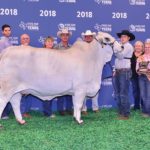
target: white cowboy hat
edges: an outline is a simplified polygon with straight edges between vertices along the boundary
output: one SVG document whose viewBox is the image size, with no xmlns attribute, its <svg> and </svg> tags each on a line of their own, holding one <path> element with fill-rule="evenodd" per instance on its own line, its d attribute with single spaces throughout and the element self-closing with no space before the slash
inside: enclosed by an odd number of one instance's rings
<svg viewBox="0 0 150 150">
<path fill-rule="evenodd" d="M 69 34 L 69 38 L 72 34 L 73 33 L 66 28 L 64 28 L 62 29 L 57 32 L 57 35 L 60 39 L 61 35 L 62 34 Z"/>
<path fill-rule="evenodd" d="M 95 32 L 91 32 L 91 30 L 86 30 L 85 34 L 83 31 L 81 34 L 82 38 L 84 38 L 86 36 L 91 35 L 95 37 L 96 35 L 96 33 Z"/>
</svg>

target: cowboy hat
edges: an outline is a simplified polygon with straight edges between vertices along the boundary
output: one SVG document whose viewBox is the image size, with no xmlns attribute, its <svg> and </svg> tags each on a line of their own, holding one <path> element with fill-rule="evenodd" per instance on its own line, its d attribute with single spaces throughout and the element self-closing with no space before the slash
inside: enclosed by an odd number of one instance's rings
<svg viewBox="0 0 150 150">
<path fill-rule="evenodd" d="M 69 38 L 72 34 L 73 33 L 66 28 L 64 28 L 62 29 L 57 32 L 57 35 L 60 39 L 61 35 L 62 34 L 69 34 Z"/>
<path fill-rule="evenodd" d="M 86 35 L 87 36 L 91 35 L 95 37 L 96 35 L 96 33 L 95 32 L 91 32 L 91 30 L 86 30 L 85 34 L 83 31 L 81 34 L 81 35 L 83 39 Z"/>
<path fill-rule="evenodd" d="M 122 35 L 126 35 L 131 38 L 130 39 L 129 41 L 131 41 L 135 39 L 135 38 L 134 34 L 133 34 L 127 30 L 122 30 L 122 32 L 118 33 L 117 32 L 117 36 L 120 38 Z"/>
</svg>

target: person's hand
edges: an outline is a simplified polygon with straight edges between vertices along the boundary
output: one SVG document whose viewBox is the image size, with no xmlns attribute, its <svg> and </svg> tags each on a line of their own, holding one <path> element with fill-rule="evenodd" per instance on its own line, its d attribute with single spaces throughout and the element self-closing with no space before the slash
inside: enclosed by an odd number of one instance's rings
<svg viewBox="0 0 150 150">
<path fill-rule="evenodd" d="M 113 71 L 113 75 L 112 73 L 113 77 L 116 75 L 116 71 Z"/>
<path fill-rule="evenodd" d="M 143 55 L 142 55 L 138 57 L 137 62 L 143 62 L 144 60 L 144 59 Z"/>
</svg>

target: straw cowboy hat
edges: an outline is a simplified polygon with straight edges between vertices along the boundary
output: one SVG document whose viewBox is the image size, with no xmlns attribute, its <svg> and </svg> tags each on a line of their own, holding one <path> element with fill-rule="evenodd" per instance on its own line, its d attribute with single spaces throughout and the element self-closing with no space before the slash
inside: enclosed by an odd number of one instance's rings
<svg viewBox="0 0 150 150">
<path fill-rule="evenodd" d="M 68 28 L 64 28 L 62 29 L 57 32 L 57 36 L 60 38 L 62 34 L 69 34 L 69 37 L 72 36 L 72 32 L 67 29 Z"/>
<path fill-rule="evenodd" d="M 117 35 L 120 39 L 121 35 L 126 35 L 131 38 L 130 39 L 129 41 L 131 41 L 135 39 L 135 38 L 134 34 L 133 34 L 127 30 L 122 30 L 122 32 L 118 33 L 117 34 Z"/>
<path fill-rule="evenodd" d="M 85 34 L 83 31 L 81 34 L 81 35 L 83 39 L 86 35 L 87 36 L 91 35 L 95 37 L 96 35 L 96 33 L 95 32 L 91 32 L 91 30 L 86 30 Z"/>
</svg>

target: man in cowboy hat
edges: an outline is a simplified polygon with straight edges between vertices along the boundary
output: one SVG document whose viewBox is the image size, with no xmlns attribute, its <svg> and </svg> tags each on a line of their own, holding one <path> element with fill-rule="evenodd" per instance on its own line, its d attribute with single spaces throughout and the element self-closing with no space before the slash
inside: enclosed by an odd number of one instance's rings
<svg viewBox="0 0 150 150">
<path fill-rule="evenodd" d="M 95 32 L 91 32 L 91 30 L 86 30 L 85 33 L 83 31 L 81 34 L 82 39 L 86 42 L 88 43 L 92 42 L 94 38 L 96 35 L 96 33 Z M 99 113 L 98 99 L 98 93 L 96 96 L 92 98 L 92 107 L 93 111 L 97 113 L 98 111 Z M 85 99 L 82 109 L 82 114 L 87 115 L 87 112 L 86 99 Z"/>
<path fill-rule="evenodd" d="M 64 28 L 62 29 L 57 32 L 57 36 L 61 39 L 61 42 L 54 47 L 57 49 L 59 49 L 64 50 L 70 48 L 71 46 L 69 43 L 69 39 L 72 35 L 72 32 L 67 29 L 68 28 Z"/>
<path fill-rule="evenodd" d="M 65 96 L 62 96 L 58 98 L 57 104 L 57 108 L 60 115 L 64 116 L 65 114 L 65 113 L 64 106 L 66 110 L 66 114 L 67 113 L 71 115 L 72 115 L 72 105 L 73 107 L 72 101 L 72 97 L 69 95 Z M 57 36 L 61 39 L 61 42 L 57 44 L 54 48 L 60 50 L 65 50 L 71 47 L 71 45 L 69 43 L 69 39 L 72 35 L 72 31 L 71 33 L 67 28 L 64 28 L 62 29 L 57 32 Z M 65 101 L 66 103 L 66 108 L 65 105 Z"/>
<path fill-rule="evenodd" d="M 81 34 L 82 39 L 86 42 L 89 43 L 93 41 L 93 40 L 96 35 L 96 33 L 95 32 L 91 32 L 91 30 L 86 30 L 85 34 L 83 31 Z"/>
<path fill-rule="evenodd" d="M 129 41 L 131 41 L 135 39 L 135 37 L 132 33 L 127 30 L 122 30 L 122 32 L 116 34 L 120 38 L 120 41 L 122 46 L 122 50 L 120 51 L 115 51 L 115 57 L 116 55 L 115 62 L 115 70 L 113 76 L 113 84 L 115 93 L 115 97 L 118 107 L 118 111 L 119 119 L 124 120 L 130 119 L 129 118 L 130 112 L 130 108 L 129 95 L 128 97 L 129 91 L 129 87 L 131 75 L 132 74 L 131 69 L 131 62 L 130 60 L 132 56 L 134 49 L 132 45 L 131 45 Z"/>
</svg>

